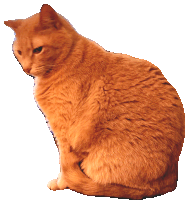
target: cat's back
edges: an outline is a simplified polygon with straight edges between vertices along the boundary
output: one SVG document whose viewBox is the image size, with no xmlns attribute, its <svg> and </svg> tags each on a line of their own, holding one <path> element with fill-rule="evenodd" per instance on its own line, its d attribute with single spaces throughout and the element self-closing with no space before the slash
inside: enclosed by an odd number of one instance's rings
<svg viewBox="0 0 185 200">
<path fill-rule="evenodd" d="M 127 55 L 108 53 L 106 60 L 106 68 L 98 81 L 102 84 L 97 84 L 100 96 L 94 95 L 97 103 L 98 111 L 95 127 L 94 139 L 92 145 L 89 155 L 83 162 L 82 167 L 90 178 L 92 174 L 99 182 L 104 183 L 109 181 L 133 187 L 130 183 L 135 181 L 140 183 L 138 187 L 142 186 L 142 181 L 151 181 L 157 179 L 165 174 L 169 166 L 168 174 L 172 174 L 171 170 L 178 160 L 179 155 L 182 148 L 184 128 L 184 113 L 181 101 L 174 87 L 166 79 L 158 67 L 145 60 L 137 59 Z M 109 172 L 109 167 L 106 168 L 104 162 L 109 166 L 109 163 L 116 164 L 114 176 Z M 170 184 L 175 185 L 176 177 L 176 172 L 174 169 L 174 174 Z M 103 166 L 104 175 L 103 177 L 99 166 Z M 99 163 L 97 169 L 95 167 L 97 162 Z M 165 179 L 163 185 L 167 184 Z M 93 104 L 89 104 L 90 109 Z"/>
<path fill-rule="evenodd" d="M 133 84 L 138 83 L 141 81 L 152 81 L 154 78 L 162 80 L 166 80 L 160 69 L 150 62 L 146 60 L 133 57 L 129 55 L 125 54 L 118 54 L 110 53 L 109 59 L 108 62 L 109 62 L 106 72 L 107 70 L 108 74 L 113 75 L 112 78 L 113 78 L 116 76 L 120 77 L 124 77 L 127 82 L 127 83 L 131 83 Z"/>
<path fill-rule="evenodd" d="M 153 129 L 155 128 L 162 132 L 169 131 L 175 133 L 182 135 L 182 129 L 184 129 L 184 111 L 183 106 L 176 90 L 167 80 L 162 73 L 160 69 L 153 64 L 145 60 L 132 57 L 128 55 L 120 54 L 114 54 L 110 53 L 109 64 L 107 65 L 106 72 L 103 77 L 105 85 L 103 87 L 105 95 L 108 100 L 107 111 L 107 116 L 112 116 L 112 120 L 114 117 L 121 116 L 121 120 L 123 120 L 123 124 L 126 123 L 131 129 L 140 128 L 142 132 L 145 126 L 149 127 Z"/>
<path fill-rule="evenodd" d="M 163 100 L 171 99 L 175 99 L 177 104 L 181 101 L 176 90 L 167 80 L 159 68 L 150 62 L 146 60 L 137 58 L 124 54 L 111 54 L 109 63 L 106 69 L 106 78 L 107 82 L 106 87 L 107 87 L 116 91 L 120 90 L 123 94 L 129 92 L 129 97 L 136 96 L 144 96 L 148 101 L 151 97 Z M 168 105 L 171 106 L 173 104 Z M 183 104 L 178 104 L 181 105 Z"/>
</svg>

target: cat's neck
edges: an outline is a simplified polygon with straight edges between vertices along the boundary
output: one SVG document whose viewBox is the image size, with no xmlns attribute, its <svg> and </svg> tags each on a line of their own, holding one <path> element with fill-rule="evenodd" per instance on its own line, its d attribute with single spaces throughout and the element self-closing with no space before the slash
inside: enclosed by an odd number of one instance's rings
<svg viewBox="0 0 185 200">
<path fill-rule="evenodd" d="M 47 81 L 51 79 L 55 79 L 56 77 L 60 76 L 64 78 L 73 74 L 79 69 L 86 70 L 90 69 L 88 65 L 94 66 L 93 65 L 93 63 L 97 61 L 97 57 L 99 57 L 104 60 L 104 55 L 106 54 L 105 50 L 94 42 L 88 39 L 83 37 L 79 37 L 78 39 L 73 41 L 70 46 L 67 52 L 63 56 L 62 53 L 55 62 L 56 67 L 54 68 L 50 71 L 42 76 L 38 77 L 39 79 L 43 81 Z M 91 69 L 92 71 L 92 66 Z"/>
<path fill-rule="evenodd" d="M 96 75 L 96 73 L 101 73 L 101 71 L 104 70 L 102 64 L 102 70 L 100 64 L 102 61 L 102 63 L 106 61 L 108 56 L 108 51 L 107 53 L 104 49 L 94 42 L 88 39 L 81 36 L 77 39 L 77 40 L 72 42 L 70 48 L 67 52 L 65 56 L 63 55 L 59 56 L 59 57 L 55 62 L 55 67 L 52 71 L 47 74 L 45 74 L 42 76 L 36 77 L 37 81 L 36 82 L 42 83 L 44 84 L 49 82 L 51 83 L 56 80 L 59 79 L 65 79 L 68 77 L 72 76 L 77 73 L 87 74 L 91 74 Z"/>
</svg>

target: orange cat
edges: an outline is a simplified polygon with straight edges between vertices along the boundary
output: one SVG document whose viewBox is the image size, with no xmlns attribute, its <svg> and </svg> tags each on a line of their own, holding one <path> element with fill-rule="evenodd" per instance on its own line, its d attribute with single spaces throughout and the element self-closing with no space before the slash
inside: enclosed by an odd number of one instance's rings
<svg viewBox="0 0 185 200">
<path fill-rule="evenodd" d="M 54 11 L 48 4 L 42 5 L 41 12 L 23 20 L 9 20 L 4 23 L 16 32 L 16 39 L 13 45 L 14 53 L 26 73 L 35 77 L 35 98 L 42 111 L 48 120 L 57 142 L 60 155 L 61 172 L 57 178 L 48 183 L 48 187 L 53 190 L 69 188 L 78 192 L 88 195 L 118 197 L 136 199 L 164 194 L 173 190 L 177 187 L 178 173 L 178 162 L 185 135 L 185 117 L 182 103 L 175 89 L 171 86 L 158 68 L 149 62 L 126 55 L 110 53 L 106 51 L 96 43 L 78 34 L 66 19 Z"/>
</svg>

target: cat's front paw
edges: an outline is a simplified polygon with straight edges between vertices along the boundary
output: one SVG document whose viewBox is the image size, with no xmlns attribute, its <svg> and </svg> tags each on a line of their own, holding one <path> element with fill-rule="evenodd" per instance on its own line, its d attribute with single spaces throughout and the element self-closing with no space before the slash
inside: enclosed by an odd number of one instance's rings
<svg viewBox="0 0 185 200">
<path fill-rule="evenodd" d="M 49 182 L 47 186 L 49 189 L 54 191 L 58 190 L 62 190 L 66 188 L 67 188 L 67 184 L 64 179 L 61 172 L 60 174 L 59 172 L 58 179 L 54 179 Z"/>
<path fill-rule="evenodd" d="M 54 191 L 59 190 L 58 184 L 57 183 L 58 179 L 54 179 L 50 181 L 47 185 L 47 186 L 49 189 Z"/>
</svg>

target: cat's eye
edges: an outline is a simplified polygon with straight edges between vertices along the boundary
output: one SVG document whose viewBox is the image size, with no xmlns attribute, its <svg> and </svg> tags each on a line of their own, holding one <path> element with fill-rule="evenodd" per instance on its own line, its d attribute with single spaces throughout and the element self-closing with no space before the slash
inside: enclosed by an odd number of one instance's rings
<svg viewBox="0 0 185 200">
<path fill-rule="evenodd" d="M 34 49 L 33 52 L 34 54 L 38 54 L 42 51 L 43 47 L 41 46 L 39 47 Z"/>
<path fill-rule="evenodd" d="M 17 51 L 19 55 L 22 55 L 22 52 L 19 50 Z"/>
</svg>

